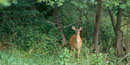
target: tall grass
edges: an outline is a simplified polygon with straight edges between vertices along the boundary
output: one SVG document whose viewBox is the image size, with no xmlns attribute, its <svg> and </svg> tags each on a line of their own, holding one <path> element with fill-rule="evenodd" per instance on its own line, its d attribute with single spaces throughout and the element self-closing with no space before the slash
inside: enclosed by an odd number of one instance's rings
<svg viewBox="0 0 130 65">
<path fill-rule="evenodd" d="M 54 56 L 45 55 L 31 54 L 27 53 L 29 52 L 22 51 L 18 51 L 18 49 L 15 53 L 7 52 L 3 51 L 5 52 L 1 51 L 0 54 L 0 65 L 53 65 L 54 63 L 54 58 L 55 60 Z"/>
<path fill-rule="evenodd" d="M 70 52 L 70 50 L 66 48 L 61 48 L 58 52 L 58 53 L 51 54 L 47 53 L 48 54 L 33 53 L 29 53 L 29 51 L 15 50 L 17 49 L 10 51 L 0 51 L 0 65 L 116 65 L 118 64 L 129 65 L 122 62 L 120 63 L 116 62 L 118 61 L 118 58 L 110 53 L 111 54 L 101 53 L 97 54 L 90 52 L 92 50 L 84 47 L 83 47 L 81 51 L 80 57 L 78 60 L 76 57 L 75 52 Z"/>
</svg>

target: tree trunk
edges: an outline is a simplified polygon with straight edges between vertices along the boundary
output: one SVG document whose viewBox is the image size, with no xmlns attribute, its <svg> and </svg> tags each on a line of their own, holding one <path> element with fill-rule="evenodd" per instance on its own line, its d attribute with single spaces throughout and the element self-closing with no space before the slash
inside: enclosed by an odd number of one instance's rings
<svg viewBox="0 0 130 65">
<path fill-rule="evenodd" d="M 112 12 L 113 11 L 109 10 L 109 14 L 111 19 L 112 24 L 116 37 L 116 52 L 117 56 L 120 56 L 121 55 L 123 51 L 122 40 L 122 36 L 120 28 L 122 27 L 120 27 L 121 23 L 122 13 L 122 9 L 120 7 L 118 10 L 117 17 L 116 25 L 115 22 L 114 17 Z"/>
<path fill-rule="evenodd" d="M 3 14 L 4 13 L 0 12 L 0 25 L 3 21 Z"/>
<path fill-rule="evenodd" d="M 130 51 L 130 45 L 129 40 L 130 40 L 128 36 L 129 36 L 128 32 L 129 34 L 128 28 L 128 24 L 127 26 L 127 37 L 125 41 L 125 47 L 126 53 L 127 55 Z M 128 63 L 130 63 L 129 58 L 126 58 Z"/>
<path fill-rule="evenodd" d="M 127 55 L 130 51 L 130 46 L 128 45 L 130 45 L 129 41 L 130 39 L 126 39 L 125 45 L 126 47 L 125 46 L 126 53 Z M 126 57 L 127 62 L 130 63 L 130 61 L 128 57 Z"/>
<path fill-rule="evenodd" d="M 99 53 L 98 41 L 99 33 L 99 27 L 101 14 L 101 10 L 102 6 L 101 8 L 102 4 L 102 0 L 98 0 L 98 9 L 96 13 L 96 22 L 95 26 L 94 39 L 94 48 L 96 53 Z"/>
<path fill-rule="evenodd" d="M 81 21 L 82 23 L 82 11 L 79 7 L 78 10 L 80 15 L 79 18 L 77 25 L 77 28 L 81 27 L 80 26 Z"/>
<path fill-rule="evenodd" d="M 126 48 L 126 53 L 129 53 L 130 51 L 130 45 L 129 41 L 130 39 L 126 39 L 126 44 L 125 42 Z"/>
<path fill-rule="evenodd" d="M 116 33 L 116 29 L 115 20 L 113 15 L 112 10 L 109 10 L 109 13 L 112 24 L 115 35 Z"/>
<path fill-rule="evenodd" d="M 61 34 L 62 40 L 63 45 L 66 45 L 66 38 L 62 28 L 63 25 L 61 20 L 59 16 L 59 12 L 58 7 L 59 6 L 55 5 L 53 13 L 55 20 L 55 21 L 57 24 L 58 29 Z"/>
<path fill-rule="evenodd" d="M 116 44 L 117 52 L 117 56 L 121 56 L 121 55 L 123 52 L 122 40 L 121 29 L 120 31 L 121 26 L 120 28 L 121 24 L 122 14 L 122 9 L 120 7 L 118 10 L 117 17 L 116 30 Z"/>
</svg>

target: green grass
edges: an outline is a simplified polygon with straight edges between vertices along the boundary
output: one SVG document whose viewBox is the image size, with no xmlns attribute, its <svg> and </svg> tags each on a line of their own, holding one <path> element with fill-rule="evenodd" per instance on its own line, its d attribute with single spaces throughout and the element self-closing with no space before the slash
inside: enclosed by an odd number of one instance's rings
<svg viewBox="0 0 130 65">
<path fill-rule="evenodd" d="M 79 54 L 81 55 L 80 59 L 76 59 L 75 55 L 74 54 L 73 52 L 72 55 L 71 53 L 63 51 L 64 49 L 60 51 L 58 51 L 60 52 L 55 55 L 56 54 L 40 54 L 30 53 L 30 55 L 28 51 L 21 51 L 17 50 L 13 51 L 0 51 L 0 65 L 60 65 L 62 61 L 64 65 L 69 65 L 67 64 L 72 65 L 90 65 L 90 60 L 88 56 L 87 55 L 89 54 Z M 67 54 L 71 54 L 70 56 L 68 57 L 64 57 L 59 59 L 59 56 L 63 56 Z M 68 59 L 67 60 L 67 61 L 64 60 Z M 68 49 L 66 50 L 68 51 Z"/>
<path fill-rule="evenodd" d="M 5 52 L 0 52 L 0 57 L 1 61 L 0 59 L 0 65 L 52 65 L 55 63 L 53 61 L 56 59 L 52 56 L 46 55 L 30 54 L 27 52 L 16 51 L 15 53 Z"/>
<path fill-rule="evenodd" d="M 108 65 L 112 65 L 123 64 L 127 65 L 126 64 L 122 62 L 120 63 L 117 62 L 118 58 L 117 60 L 115 56 L 111 57 L 108 57 L 113 55 L 108 54 L 110 55 L 103 53 L 101 53 L 97 55 L 95 53 L 91 53 L 89 49 L 87 48 L 83 48 L 81 51 L 80 57 L 78 60 L 75 56 L 74 53 L 70 53 L 68 49 L 66 48 L 62 48 L 59 52 L 55 54 L 51 54 L 47 53 L 48 54 L 29 53 L 29 51 L 22 51 L 18 50 L 8 51 L 0 51 L 0 65 L 107 65 L 107 63 L 109 60 L 109 64 Z"/>
</svg>

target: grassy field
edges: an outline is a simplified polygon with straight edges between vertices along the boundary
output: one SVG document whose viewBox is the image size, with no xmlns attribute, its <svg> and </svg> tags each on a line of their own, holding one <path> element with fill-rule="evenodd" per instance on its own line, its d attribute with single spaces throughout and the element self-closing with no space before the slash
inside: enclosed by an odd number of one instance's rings
<svg viewBox="0 0 130 65">
<path fill-rule="evenodd" d="M 28 51 L 15 50 L 11 51 L 0 51 L 0 65 L 115 65 L 119 64 L 119 65 L 123 64 L 124 65 L 129 65 L 122 62 L 120 63 L 118 62 L 119 58 L 117 58 L 113 55 L 112 57 L 112 54 L 108 55 L 110 54 L 102 53 L 97 54 L 93 53 L 90 53 L 90 50 L 86 48 L 82 49 L 80 56 L 79 60 L 78 58 L 77 60 L 74 54 L 74 52 L 72 53 L 71 54 L 67 48 L 64 48 L 57 53 L 52 54 L 50 53 L 41 54 L 35 53 L 31 53 Z M 86 51 L 87 49 L 87 53 Z"/>
</svg>

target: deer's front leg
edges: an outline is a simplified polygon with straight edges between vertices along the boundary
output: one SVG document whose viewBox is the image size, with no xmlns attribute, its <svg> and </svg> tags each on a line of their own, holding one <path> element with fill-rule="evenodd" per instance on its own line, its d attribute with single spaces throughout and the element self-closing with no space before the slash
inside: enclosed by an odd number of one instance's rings
<svg viewBox="0 0 130 65">
<path fill-rule="evenodd" d="M 79 48 L 77 51 L 77 58 L 79 58 L 80 50 Z"/>
</svg>

